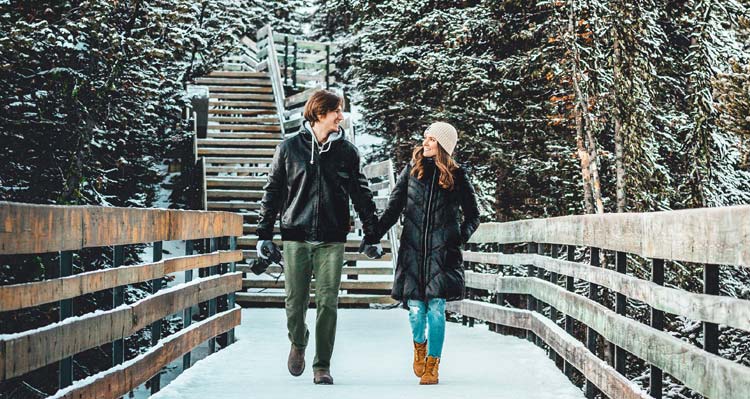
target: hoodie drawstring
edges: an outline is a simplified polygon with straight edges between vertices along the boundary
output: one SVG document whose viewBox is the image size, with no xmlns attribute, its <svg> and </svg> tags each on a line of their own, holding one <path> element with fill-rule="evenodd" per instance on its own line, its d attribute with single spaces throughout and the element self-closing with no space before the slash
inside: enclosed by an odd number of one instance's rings
<svg viewBox="0 0 750 399">
<path fill-rule="evenodd" d="M 311 136 L 311 155 L 310 164 L 314 164 L 314 154 L 317 143 L 317 139 L 314 133 L 311 129 L 304 125 L 308 122 L 306 120 L 303 124 L 303 128 L 307 130 Z M 329 151 L 331 147 L 333 140 L 329 134 L 329 139 L 321 146 L 319 153 L 321 154 Z M 341 134 L 340 132 L 336 134 Z"/>
</svg>

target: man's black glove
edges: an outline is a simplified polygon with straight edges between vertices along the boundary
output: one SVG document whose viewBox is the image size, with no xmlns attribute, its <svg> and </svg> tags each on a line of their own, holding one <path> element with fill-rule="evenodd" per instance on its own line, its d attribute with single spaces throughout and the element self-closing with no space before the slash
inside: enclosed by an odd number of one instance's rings
<svg viewBox="0 0 750 399">
<path fill-rule="evenodd" d="M 258 258 L 267 259 L 272 262 L 277 263 L 281 258 L 281 252 L 278 246 L 271 240 L 259 240 L 256 247 L 257 254 Z"/>
<path fill-rule="evenodd" d="M 364 237 L 361 242 L 359 249 L 359 253 L 364 253 L 368 258 L 373 259 L 379 259 L 383 256 L 384 252 L 381 243 L 377 241 L 373 244 L 369 243 L 374 241 L 368 237 Z"/>
</svg>

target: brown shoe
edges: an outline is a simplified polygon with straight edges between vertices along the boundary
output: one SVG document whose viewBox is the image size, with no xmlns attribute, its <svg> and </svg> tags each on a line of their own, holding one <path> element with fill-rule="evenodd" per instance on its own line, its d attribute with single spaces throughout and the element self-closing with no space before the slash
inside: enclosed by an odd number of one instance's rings
<svg viewBox="0 0 750 399">
<path fill-rule="evenodd" d="M 415 374 L 418 378 L 421 378 L 425 371 L 426 360 L 427 344 L 427 340 L 423 343 L 414 342 L 414 353 L 413 370 Z"/>
<path fill-rule="evenodd" d="M 313 380 L 315 384 L 332 385 L 333 385 L 333 379 L 331 375 L 330 374 L 329 370 L 314 370 L 314 380 Z"/>
<path fill-rule="evenodd" d="M 292 343 L 288 359 L 288 369 L 291 375 L 295 376 L 299 376 L 303 373 L 305 366 L 305 362 L 304 358 L 305 354 L 305 349 L 295 347 Z"/>
<path fill-rule="evenodd" d="M 425 371 L 420 380 L 420 385 L 427 385 L 438 384 L 438 371 L 440 360 L 440 358 L 436 357 L 428 356 L 426 360 L 426 364 Z"/>
</svg>

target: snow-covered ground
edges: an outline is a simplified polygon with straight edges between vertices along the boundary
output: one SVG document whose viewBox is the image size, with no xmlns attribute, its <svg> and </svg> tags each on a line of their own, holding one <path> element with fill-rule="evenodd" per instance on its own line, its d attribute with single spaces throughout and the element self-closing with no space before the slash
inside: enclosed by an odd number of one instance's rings
<svg viewBox="0 0 750 399">
<path fill-rule="evenodd" d="M 317 386 L 312 383 L 311 363 L 314 356 L 313 339 L 307 350 L 307 367 L 302 377 L 292 377 L 285 368 L 289 348 L 283 309 L 242 309 L 242 324 L 236 329 L 239 342 L 198 362 L 155 395 L 154 399 L 261 398 L 329 399 L 333 397 L 352 399 L 357 398 L 411 398 L 448 399 L 475 397 L 487 398 L 562 399 L 583 397 L 582 393 L 558 371 L 542 350 L 524 340 L 492 333 L 481 327 L 469 328 L 450 322 L 446 331 L 446 342 L 440 367 L 440 385 L 421 387 L 411 370 L 412 350 L 407 314 L 404 310 L 340 309 L 337 336 L 331 371 L 335 381 L 334 386 Z M 313 338 L 315 310 L 308 311 L 307 321 Z"/>
</svg>

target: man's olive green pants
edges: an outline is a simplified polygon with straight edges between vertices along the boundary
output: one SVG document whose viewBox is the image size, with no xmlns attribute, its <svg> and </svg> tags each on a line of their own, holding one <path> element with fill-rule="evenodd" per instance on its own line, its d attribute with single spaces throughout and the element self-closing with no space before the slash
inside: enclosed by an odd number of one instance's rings
<svg viewBox="0 0 750 399">
<path fill-rule="evenodd" d="M 315 277 L 315 297 L 317 312 L 315 335 L 316 353 L 312 370 L 328 370 L 335 340 L 338 299 L 344 255 L 345 243 L 325 243 L 313 244 L 304 242 L 284 241 L 283 245 L 286 300 L 285 304 L 287 319 L 288 336 L 292 344 L 299 348 L 305 348 L 308 342 L 309 331 L 305 322 L 305 318 L 309 303 L 310 286 L 313 273 Z"/>
</svg>

